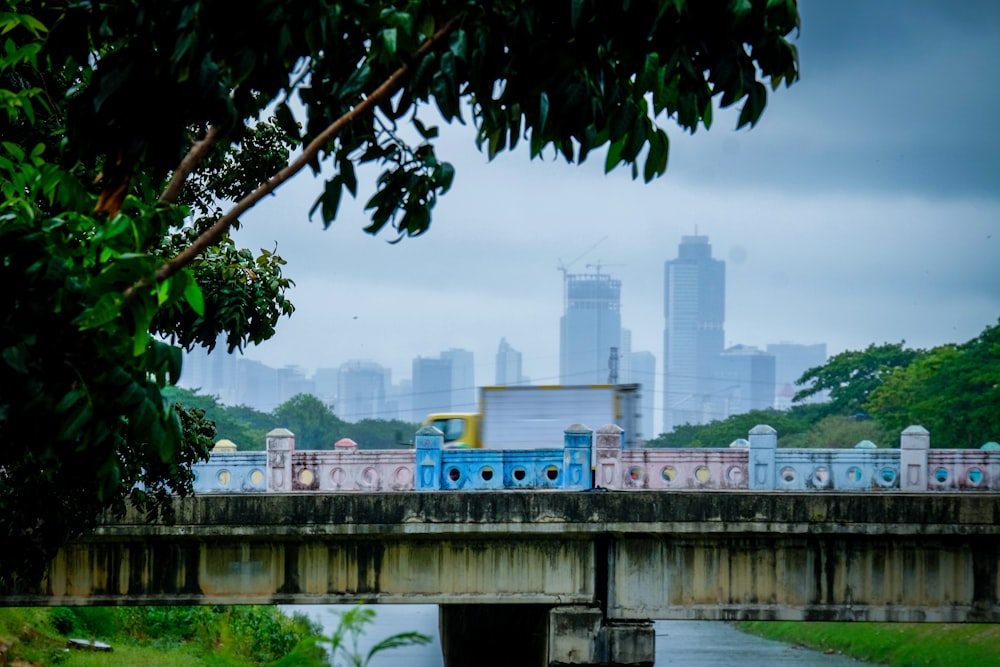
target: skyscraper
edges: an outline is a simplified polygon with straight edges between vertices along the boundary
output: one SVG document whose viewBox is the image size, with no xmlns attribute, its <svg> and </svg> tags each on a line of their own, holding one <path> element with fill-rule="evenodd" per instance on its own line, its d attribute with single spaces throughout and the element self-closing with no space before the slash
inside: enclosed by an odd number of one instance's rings
<svg viewBox="0 0 1000 667">
<path fill-rule="evenodd" d="M 417 357 L 412 364 L 412 421 L 421 421 L 429 414 L 435 412 L 447 412 L 452 410 L 452 365 L 450 359 Z"/>
<path fill-rule="evenodd" d="M 654 438 L 657 434 L 654 425 L 656 370 L 656 360 L 654 355 L 647 351 L 629 352 L 627 369 L 624 378 L 625 382 L 641 384 L 641 431 L 637 435 L 644 439 Z"/>
<path fill-rule="evenodd" d="M 724 350 L 725 262 L 712 258 L 708 236 L 682 236 L 678 251 L 678 258 L 665 262 L 664 285 L 664 355 L 663 430 L 670 433 L 676 425 L 706 423 L 721 416 L 723 411 L 722 389 L 716 376 L 717 357 Z"/>
<path fill-rule="evenodd" d="M 722 418 L 757 410 L 764 410 L 774 407 L 775 387 L 775 356 L 755 347 L 743 345 L 735 345 L 725 350 L 718 358 L 718 376 L 724 385 L 721 392 L 725 402 Z"/>
<path fill-rule="evenodd" d="M 451 410 L 456 411 L 473 412 L 477 411 L 477 404 L 476 387 L 474 371 L 474 356 L 472 351 L 452 348 L 441 353 L 440 357 L 449 361 L 451 365 Z"/>
<path fill-rule="evenodd" d="M 617 352 L 621 346 L 621 327 L 620 304 L 621 282 L 599 272 L 593 274 L 564 274 L 564 313 L 561 320 L 560 355 L 560 380 L 562 384 L 588 384 L 608 382 L 609 360 L 613 349 Z"/>
<path fill-rule="evenodd" d="M 391 371 L 372 361 L 354 360 L 341 364 L 338 375 L 338 398 L 334 412 L 345 421 L 353 423 L 366 419 L 375 419 L 384 418 L 387 388 L 391 385 Z"/>
<path fill-rule="evenodd" d="M 501 338 L 496 357 L 496 384 L 500 386 L 521 384 L 525 383 L 525 379 L 522 373 L 522 355 L 507 342 L 505 338 Z"/>
</svg>

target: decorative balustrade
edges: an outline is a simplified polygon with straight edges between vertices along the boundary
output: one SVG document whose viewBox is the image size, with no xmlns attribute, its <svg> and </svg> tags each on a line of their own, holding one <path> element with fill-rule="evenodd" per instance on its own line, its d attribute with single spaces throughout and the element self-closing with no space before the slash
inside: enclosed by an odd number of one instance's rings
<svg viewBox="0 0 1000 667">
<path fill-rule="evenodd" d="M 266 492 L 267 466 L 266 452 L 260 451 L 238 452 L 234 451 L 213 452 L 208 461 L 193 465 L 194 479 L 194 489 L 196 493 L 231 493 Z"/>
<path fill-rule="evenodd" d="M 566 429 L 563 448 L 527 450 L 445 449 L 441 432 L 428 426 L 417 432 L 415 449 L 360 450 L 352 440 L 341 440 L 333 450 L 296 451 L 292 432 L 277 428 L 267 435 L 267 452 L 215 451 L 207 462 L 195 465 L 195 493 L 276 492 L 358 492 L 527 489 L 586 490 L 594 485 L 610 490 L 898 491 L 913 492 L 956 491 L 1000 491 L 1000 450 L 989 447 L 973 450 L 931 450 L 928 431 L 915 425 L 902 432 L 899 449 L 877 449 L 864 442 L 853 449 L 778 449 L 776 432 L 766 424 L 750 430 L 746 446 L 687 449 L 626 449 L 623 430 L 615 425 L 604 426 L 595 433 L 577 423 Z"/>
</svg>

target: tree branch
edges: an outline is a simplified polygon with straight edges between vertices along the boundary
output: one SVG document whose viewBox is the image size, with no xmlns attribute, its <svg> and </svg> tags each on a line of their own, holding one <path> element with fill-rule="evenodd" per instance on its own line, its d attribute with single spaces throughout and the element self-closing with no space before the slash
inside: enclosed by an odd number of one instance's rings
<svg viewBox="0 0 1000 667">
<path fill-rule="evenodd" d="M 202 140 L 194 143 L 173 174 L 167 186 L 160 197 L 160 201 L 175 204 L 180 195 L 187 177 L 201 162 L 217 142 L 218 138 L 217 128 L 210 126 Z"/>
<path fill-rule="evenodd" d="M 140 289 L 166 280 L 193 262 L 202 251 L 218 243 L 231 226 L 238 221 L 239 216 L 251 208 L 264 197 L 274 192 L 278 187 L 301 171 L 318 153 L 326 145 L 350 124 L 382 102 L 391 98 L 401 87 L 414 65 L 436 47 L 440 41 L 450 33 L 464 15 L 459 14 L 447 22 L 419 47 L 409 62 L 399 68 L 367 97 L 349 111 L 336 120 L 321 133 L 317 135 L 296 159 L 238 203 L 180 253 L 160 267 L 154 275 L 153 283 L 147 280 L 140 281 L 128 288 L 123 295 L 130 300 Z M 182 162 L 164 193 L 164 197 L 171 193 L 174 182 L 187 162 L 197 154 L 199 144 L 195 145 Z M 200 144 L 205 144 L 209 138 L 207 134 Z M 203 147 L 206 152 L 211 144 Z M 180 180 L 187 176 L 185 172 Z"/>
</svg>

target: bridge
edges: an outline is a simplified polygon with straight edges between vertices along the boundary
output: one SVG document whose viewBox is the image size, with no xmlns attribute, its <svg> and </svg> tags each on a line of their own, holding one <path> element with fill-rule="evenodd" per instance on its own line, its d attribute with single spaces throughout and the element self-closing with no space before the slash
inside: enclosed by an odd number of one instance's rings
<svg viewBox="0 0 1000 667">
<path fill-rule="evenodd" d="M 519 623 L 523 654 L 519 660 L 505 653 L 505 664 L 650 664 L 653 653 L 652 619 L 730 619 L 1000 622 L 1000 497 L 996 494 L 867 494 L 788 492 L 506 492 L 212 495 L 175 499 L 175 525 L 148 525 L 138 513 L 103 522 L 94 533 L 65 547 L 49 565 L 43 578 L 0 593 L 0 604 L 12 605 L 436 603 L 442 605 L 442 639 L 449 665 L 483 664 L 482 647 L 497 645 L 497 628 Z"/>
<path fill-rule="evenodd" d="M 488 464 L 433 447 L 434 433 L 419 435 L 417 451 L 385 453 L 389 463 L 380 473 L 370 452 L 296 452 L 287 432 L 269 435 L 263 481 L 269 492 L 209 493 L 174 500 L 175 524 L 150 524 L 132 509 L 121 519 L 105 518 L 94 533 L 64 546 L 37 581 L 22 581 L 0 593 L 2 605 L 434 603 L 441 605 L 441 633 L 446 665 L 651 665 L 654 619 L 1000 622 L 1000 494 L 996 494 L 997 452 L 928 450 L 927 432 L 918 428 L 903 433 L 900 450 L 776 451 L 773 428 L 759 427 L 750 433 L 749 448 L 655 452 L 612 447 L 621 434 L 602 428 L 597 437 L 597 489 L 572 471 L 581 455 L 571 441 L 590 441 L 589 432 L 567 430 L 567 448 L 554 460 L 506 462 L 494 452 Z M 237 459 L 214 458 L 202 472 L 218 481 L 253 475 L 257 461 L 237 475 Z M 534 487 L 483 488 L 486 467 L 516 485 L 534 479 Z M 431 485 L 471 483 L 473 489 L 419 490 L 422 480 Z M 319 489 L 320 482 L 342 484 L 339 492 Z M 388 489 L 370 490 L 382 479 L 392 480 Z"/>
</svg>

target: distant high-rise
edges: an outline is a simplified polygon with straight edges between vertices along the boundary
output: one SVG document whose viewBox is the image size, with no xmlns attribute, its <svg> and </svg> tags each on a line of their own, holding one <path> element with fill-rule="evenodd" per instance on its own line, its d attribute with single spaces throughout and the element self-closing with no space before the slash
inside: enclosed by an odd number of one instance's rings
<svg viewBox="0 0 1000 667">
<path fill-rule="evenodd" d="M 525 383 L 525 379 L 522 373 L 522 354 L 511 346 L 503 337 L 500 342 L 496 358 L 496 384 L 500 386 L 521 384 Z"/>
<path fill-rule="evenodd" d="M 344 420 L 352 423 L 367 419 L 375 419 L 384 418 L 387 388 L 391 385 L 391 371 L 374 362 L 361 360 L 353 360 L 340 365 L 338 376 L 338 399 L 334 410 L 335 414 Z"/>
<path fill-rule="evenodd" d="M 299 394 L 315 395 L 315 385 L 313 381 L 307 377 L 304 370 L 298 366 L 294 365 L 289 365 L 277 370 L 279 402 L 281 405 Z"/>
<path fill-rule="evenodd" d="M 183 354 L 182 371 L 179 386 L 196 391 L 202 395 L 216 397 L 222 404 L 233 405 L 237 403 L 238 383 L 237 378 L 239 362 L 244 360 L 240 354 L 228 353 L 224 336 L 220 336 L 214 349 L 209 353 L 204 347 L 197 347 Z"/>
<path fill-rule="evenodd" d="M 560 355 L 560 380 L 562 384 L 588 384 L 608 382 L 610 357 L 613 349 L 617 351 L 621 348 L 620 281 L 600 272 L 593 274 L 564 274 L 564 313 L 561 320 Z"/>
<path fill-rule="evenodd" d="M 412 363 L 412 407 L 413 421 L 421 421 L 430 413 L 452 411 L 452 365 L 450 359 L 417 357 Z"/>
<path fill-rule="evenodd" d="M 744 414 L 753 410 L 764 410 L 774 407 L 775 385 L 775 356 L 751 346 L 737 345 L 727 349 L 718 357 L 717 376 L 722 386 L 718 393 L 723 397 L 724 404 L 720 419 L 739 414 Z"/>
<path fill-rule="evenodd" d="M 245 359 L 240 359 L 237 369 L 237 374 L 235 400 L 226 404 L 247 406 L 262 412 L 272 412 L 282 402 L 279 393 L 279 384 L 278 371 L 258 361 Z"/>
<path fill-rule="evenodd" d="M 340 381 L 338 368 L 317 368 L 313 376 L 313 380 L 315 389 L 315 396 L 327 406 L 332 409 L 336 408 Z"/>
<path fill-rule="evenodd" d="M 717 358 L 724 348 L 725 280 L 725 263 L 711 257 L 711 247 L 707 236 L 683 236 L 678 249 L 678 257 L 665 263 L 664 286 L 664 389 L 663 394 L 664 432 L 671 432 L 675 426 L 687 423 L 702 424 L 721 417 L 723 410 L 721 388 L 715 374 Z"/>
<path fill-rule="evenodd" d="M 796 387 L 795 383 L 807 370 L 824 365 L 827 360 L 826 343 L 810 344 L 783 343 L 766 345 L 767 352 L 775 357 L 776 408 L 785 409 L 791 406 L 791 397 L 803 387 Z M 827 400 L 825 391 L 823 395 L 810 397 L 807 402 Z"/>
<path fill-rule="evenodd" d="M 477 408 L 476 386 L 474 371 L 474 356 L 472 351 L 454 348 L 441 353 L 440 357 L 449 361 L 451 365 L 451 410 L 463 412 L 475 412 Z"/>
<path fill-rule="evenodd" d="M 626 383 L 636 383 L 641 385 L 641 432 L 637 435 L 643 439 L 653 438 L 657 435 L 654 428 L 655 393 L 656 373 L 656 360 L 654 355 L 647 351 L 638 351 L 629 353 L 626 373 L 623 377 Z"/>
</svg>

